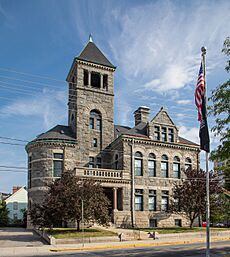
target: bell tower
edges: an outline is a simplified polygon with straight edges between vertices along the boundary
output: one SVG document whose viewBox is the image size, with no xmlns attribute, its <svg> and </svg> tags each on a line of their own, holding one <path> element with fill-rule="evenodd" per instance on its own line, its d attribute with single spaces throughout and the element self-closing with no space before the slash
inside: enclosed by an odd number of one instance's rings
<svg viewBox="0 0 230 257">
<path fill-rule="evenodd" d="M 68 75 L 67 80 L 69 87 L 68 112 L 68 124 L 75 133 L 79 148 L 80 157 L 80 161 L 79 165 L 92 167 L 103 167 L 103 151 L 114 139 L 114 72 L 116 68 L 105 56 L 95 44 L 92 39 L 92 36 L 90 35 L 88 43 L 78 57 L 75 57 Z"/>
</svg>

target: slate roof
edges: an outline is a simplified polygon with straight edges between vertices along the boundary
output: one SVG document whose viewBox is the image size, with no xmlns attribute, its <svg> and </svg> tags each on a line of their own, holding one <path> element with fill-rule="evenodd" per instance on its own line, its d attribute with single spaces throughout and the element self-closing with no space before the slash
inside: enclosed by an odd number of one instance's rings
<svg viewBox="0 0 230 257">
<path fill-rule="evenodd" d="M 86 46 L 77 58 L 77 59 L 94 63 L 99 64 L 113 68 L 116 68 L 105 56 L 100 50 L 94 43 L 95 42 L 88 42 L 88 44 Z"/>
<path fill-rule="evenodd" d="M 131 135 L 133 136 L 145 138 L 145 139 L 148 138 L 147 133 L 147 123 L 141 122 L 136 126 L 132 128 L 126 126 L 116 125 L 115 124 L 114 129 L 115 139 L 121 135 Z M 199 146 L 199 145 L 182 137 L 179 137 L 179 141 L 178 143 L 182 144 Z"/>
<path fill-rule="evenodd" d="M 32 141 L 49 140 L 65 140 L 72 141 L 76 140 L 76 138 L 73 133 L 71 128 L 69 126 L 57 125 L 51 129 L 50 130 L 46 132 L 41 134 L 35 139 Z"/>
</svg>

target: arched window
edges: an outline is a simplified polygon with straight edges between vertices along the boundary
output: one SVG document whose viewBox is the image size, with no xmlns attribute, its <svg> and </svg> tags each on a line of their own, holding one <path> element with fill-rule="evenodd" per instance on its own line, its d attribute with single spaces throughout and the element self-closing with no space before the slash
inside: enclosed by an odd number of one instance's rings
<svg viewBox="0 0 230 257">
<path fill-rule="evenodd" d="M 185 172 L 188 168 L 191 169 L 192 167 L 192 162 L 190 158 L 186 158 L 185 161 Z"/>
<path fill-rule="evenodd" d="M 98 111 L 94 110 L 93 109 L 90 113 L 89 125 L 90 129 L 96 129 L 100 131 L 101 131 L 102 125 L 101 119 L 101 115 Z"/>
<path fill-rule="evenodd" d="M 150 153 L 148 159 L 148 172 L 150 177 L 155 177 L 156 175 L 156 156 L 152 153 Z"/>
<path fill-rule="evenodd" d="M 143 161 L 141 152 L 136 152 L 135 155 L 134 167 L 135 171 L 135 176 L 143 176 Z"/>
<path fill-rule="evenodd" d="M 118 154 L 115 155 L 114 167 L 117 171 L 118 169 Z"/>
<path fill-rule="evenodd" d="M 167 178 L 168 176 L 168 159 L 167 155 L 162 155 L 161 160 L 161 176 Z"/>
<path fill-rule="evenodd" d="M 180 178 L 180 158 L 177 156 L 175 156 L 173 160 L 173 177 L 176 178 Z"/>
</svg>

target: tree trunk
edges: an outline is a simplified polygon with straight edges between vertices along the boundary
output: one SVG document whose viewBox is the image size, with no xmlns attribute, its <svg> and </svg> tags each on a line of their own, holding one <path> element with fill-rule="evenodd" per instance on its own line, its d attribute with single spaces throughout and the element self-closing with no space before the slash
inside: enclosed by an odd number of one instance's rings
<svg viewBox="0 0 230 257">
<path fill-rule="evenodd" d="M 80 220 L 77 220 L 77 231 L 80 231 Z"/>
<path fill-rule="evenodd" d="M 190 228 L 193 228 L 193 225 L 194 219 L 190 219 Z"/>
</svg>

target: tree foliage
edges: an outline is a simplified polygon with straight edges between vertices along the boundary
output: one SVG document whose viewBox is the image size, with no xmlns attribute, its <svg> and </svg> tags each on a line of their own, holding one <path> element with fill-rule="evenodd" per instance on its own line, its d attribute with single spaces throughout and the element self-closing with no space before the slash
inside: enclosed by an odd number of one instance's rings
<svg viewBox="0 0 230 257">
<path fill-rule="evenodd" d="M 42 204 L 34 204 L 30 212 L 30 217 L 33 225 L 41 227 L 45 227 L 60 226 L 61 224 L 65 226 L 70 222 L 77 222 L 77 227 L 80 231 L 80 223 L 82 219 L 82 202 L 83 200 L 84 212 L 84 222 L 96 222 L 102 225 L 108 224 L 109 219 L 108 212 L 108 208 L 109 202 L 107 198 L 103 192 L 103 188 L 99 184 L 92 180 L 80 180 L 70 171 L 63 173 L 61 178 L 54 181 L 54 183 L 50 185 L 47 196 Z"/>
<path fill-rule="evenodd" d="M 190 220 L 190 227 L 192 227 L 195 219 L 202 215 L 206 213 L 206 172 L 201 169 L 200 170 L 192 169 L 188 169 L 185 171 L 186 179 L 180 184 L 174 185 L 173 190 L 173 200 L 170 208 L 172 212 L 183 214 Z M 209 186 L 210 194 L 210 210 L 217 211 L 222 204 L 222 202 L 219 196 L 222 190 L 219 180 L 216 174 L 211 172 L 210 175 L 210 188 Z"/>
<path fill-rule="evenodd" d="M 7 208 L 5 201 L 1 201 L 0 199 L 0 227 L 7 226 L 9 221 L 8 214 L 9 214 L 9 210 Z"/>
<path fill-rule="evenodd" d="M 209 108 L 211 116 L 212 114 L 215 118 L 215 124 L 212 129 L 215 134 L 220 137 L 220 143 L 218 147 L 211 153 L 211 159 L 215 161 L 226 161 L 224 165 L 221 169 L 225 174 L 226 180 L 226 188 L 230 189 L 230 181 L 229 183 L 230 175 L 230 130 L 229 126 L 230 118 L 230 79 L 221 85 L 220 85 L 214 90 L 212 92 L 210 99 L 214 103 Z M 227 37 L 224 43 L 222 51 L 227 57 L 227 64 L 225 68 L 228 73 L 230 70 L 230 58 L 229 60 L 230 52 L 230 37 Z"/>
</svg>

